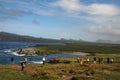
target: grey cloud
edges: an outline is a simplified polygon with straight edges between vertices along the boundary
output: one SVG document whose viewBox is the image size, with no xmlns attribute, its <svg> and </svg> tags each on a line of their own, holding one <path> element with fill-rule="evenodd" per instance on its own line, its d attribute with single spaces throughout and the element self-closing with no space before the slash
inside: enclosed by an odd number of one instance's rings
<svg viewBox="0 0 120 80">
<path fill-rule="evenodd" d="M 4 21 L 6 19 L 11 19 L 11 17 L 18 18 L 19 16 L 28 15 L 45 15 L 43 16 L 49 15 L 53 15 L 54 11 L 48 10 L 47 8 L 49 7 L 45 7 L 45 4 L 44 6 L 44 10 L 42 9 L 43 5 L 42 6 L 36 5 L 32 2 L 32 1 L 28 3 L 28 0 L 27 2 L 23 1 L 12 0 L 10 1 L 0 0 L 1 1 L 0 8 L 0 18 L 1 16 L 3 20 L 4 17 Z M 19 4 L 15 7 L 12 7 L 8 5 L 1 3 L 4 2 L 11 4 L 14 3 Z M 44 4 L 43 2 L 42 4 Z"/>
<path fill-rule="evenodd" d="M 0 20 L 14 19 L 18 19 L 16 18 L 23 15 L 29 15 L 34 14 L 32 12 L 23 10 L 18 8 L 8 8 L 0 4 Z"/>
<path fill-rule="evenodd" d="M 14 9 L 10 9 L 6 10 L 6 14 L 13 16 L 18 16 L 23 14 L 27 14 L 29 13 L 23 10 L 17 9 L 18 8 Z"/>
<path fill-rule="evenodd" d="M 40 22 L 36 20 L 33 20 L 32 23 L 36 25 L 40 25 Z"/>
</svg>

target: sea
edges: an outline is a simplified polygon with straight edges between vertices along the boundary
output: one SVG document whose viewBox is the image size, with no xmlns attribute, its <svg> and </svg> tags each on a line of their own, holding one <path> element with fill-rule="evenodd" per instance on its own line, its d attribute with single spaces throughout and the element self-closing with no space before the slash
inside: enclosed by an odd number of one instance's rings
<svg viewBox="0 0 120 80">
<path fill-rule="evenodd" d="M 20 64 L 26 56 L 27 60 L 28 58 L 28 63 L 41 63 L 42 61 L 43 55 L 23 55 L 25 54 L 20 55 L 15 52 L 12 51 L 20 48 L 32 47 L 39 44 L 40 45 L 64 45 L 64 43 L 36 43 L 22 42 L 12 42 L 0 41 L 0 64 L 12 64 L 11 59 L 12 58 L 14 58 L 14 64 Z M 48 55 L 44 55 L 45 59 L 46 57 L 46 61 L 48 61 L 52 60 L 52 58 L 56 57 L 57 58 L 61 58 L 74 57 L 78 57 L 85 56 L 84 52 L 83 54 L 70 54 L 66 53 L 68 54 L 64 53 L 60 54 L 62 53 L 52 53 Z"/>
</svg>

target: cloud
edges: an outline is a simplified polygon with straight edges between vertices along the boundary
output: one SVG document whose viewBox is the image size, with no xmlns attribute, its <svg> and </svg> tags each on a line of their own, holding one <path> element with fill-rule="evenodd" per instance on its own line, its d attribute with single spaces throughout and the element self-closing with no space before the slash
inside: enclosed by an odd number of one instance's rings
<svg viewBox="0 0 120 80">
<path fill-rule="evenodd" d="M 88 5 L 83 4 L 80 0 L 58 0 L 50 2 L 44 1 L 40 2 L 36 0 L 32 0 L 28 3 L 27 1 L 9 0 L 11 1 L 7 0 L 8 1 L 3 0 L 0 0 L 1 4 L 0 5 L 0 12 L 1 12 L 0 14 L 4 15 L 17 16 L 17 17 L 23 15 L 38 15 L 49 16 L 60 15 L 69 17 L 82 18 L 80 17 L 84 15 L 88 17 L 92 15 L 93 16 L 97 15 L 98 16 L 108 16 L 119 15 L 120 11 L 117 6 L 110 4 L 100 4 L 92 3 Z M 12 7 L 8 5 L 7 4 L 17 4 L 16 6 Z M 3 4 L 4 1 L 6 4 Z M 60 10 L 64 10 L 64 12 L 62 11 Z"/>
<path fill-rule="evenodd" d="M 1 0 L 0 0 L 1 4 L 0 2 L 0 17 L 4 18 L 5 19 L 13 19 L 11 17 L 17 18 L 17 17 L 25 15 L 42 15 L 46 16 L 49 15 L 49 16 L 53 14 L 54 13 L 50 10 L 46 10 L 49 8 L 47 6 L 45 10 L 45 7 L 43 10 L 43 5 L 44 3 L 40 5 L 39 5 L 35 3 L 32 3 L 36 1 L 32 1 L 29 3 L 24 1 L 10 0 L 11 1 L 7 0 L 9 1 Z M 14 6 L 9 6 L 12 5 L 12 4 L 17 4 L 13 7 Z M 9 4 L 10 4 L 10 5 L 6 5 Z"/>
<path fill-rule="evenodd" d="M 25 0 L 0 0 L 0 20 L 14 19 L 25 15 L 29 15 L 46 16 L 57 16 L 55 15 L 62 17 L 70 17 L 70 21 L 71 19 L 74 19 L 72 20 L 76 22 L 80 25 L 76 25 L 81 27 L 81 24 L 85 24 L 82 26 L 86 27 L 87 26 L 86 32 L 95 34 L 105 38 L 106 37 L 110 39 L 111 39 L 114 37 L 117 39 L 119 39 L 120 33 L 120 18 L 119 20 L 120 11 L 118 6 L 112 4 L 102 3 L 95 3 L 83 4 L 81 0 L 51 0 L 50 2 L 46 2 L 49 0 L 30 0 L 29 2 Z M 33 20 L 32 23 L 36 25 L 40 25 L 40 24 L 37 20 Z M 82 21 L 83 19 L 83 22 L 81 23 L 78 21 Z M 12 4 L 16 4 L 17 5 L 12 5 Z M 76 26 L 75 24 L 74 28 Z M 72 22 L 68 22 L 70 23 Z M 96 37 L 95 35 L 94 37 Z M 68 18 L 67 19 L 68 21 Z"/>
<path fill-rule="evenodd" d="M 38 20 L 33 20 L 32 23 L 36 25 L 40 25 L 40 22 L 36 21 Z"/>
<path fill-rule="evenodd" d="M 6 14 L 12 16 L 18 16 L 28 14 L 32 14 L 29 12 L 25 11 L 18 8 L 13 9 L 11 8 L 12 9 L 7 9 L 5 13 Z"/>
<path fill-rule="evenodd" d="M 105 15 L 105 16 L 118 15 L 119 14 L 119 10 L 116 6 L 108 4 L 93 4 L 87 7 L 87 11 L 89 14 L 96 15 Z"/>
<path fill-rule="evenodd" d="M 17 7 L 12 8 L 10 7 L 5 6 L 4 4 L 0 4 L 0 20 L 3 21 L 7 20 L 8 19 L 17 19 L 17 17 L 25 15 L 31 15 L 32 13 L 28 11 L 21 9 Z"/>
<path fill-rule="evenodd" d="M 57 7 L 59 7 L 63 9 L 68 12 L 80 11 L 81 7 L 81 6 L 78 0 L 60 0 L 56 2 L 54 2 L 53 1 L 52 6 Z"/>
<path fill-rule="evenodd" d="M 92 32 L 100 34 L 112 35 L 116 35 L 120 36 L 120 23 L 119 25 L 120 20 L 119 20 L 116 22 L 115 23 L 113 19 L 112 21 L 114 22 L 107 22 L 102 25 L 98 26 L 93 26 L 89 27 L 89 30 Z"/>
<path fill-rule="evenodd" d="M 57 1 L 52 3 L 52 6 L 55 7 L 60 8 L 67 12 L 68 13 L 70 17 L 74 17 L 80 19 L 85 19 L 83 20 L 88 21 L 88 23 L 87 23 L 83 25 L 86 29 L 83 30 L 88 33 L 90 33 L 87 35 L 90 35 L 95 38 L 95 37 L 98 38 L 102 38 L 113 39 L 113 36 L 117 41 L 117 39 L 120 40 L 120 21 L 119 17 L 120 13 L 119 7 L 116 6 L 111 4 L 107 4 L 103 3 L 105 4 L 97 3 L 92 3 L 88 5 L 83 4 L 83 3 L 78 0 L 59 0 Z M 90 23 L 89 22 L 92 23 L 94 24 L 86 25 Z"/>
<path fill-rule="evenodd" d="M 118 16 L 114 17 L 116 16 L 112 17 L 108 19 L 106 19 L 106 22 L 104 19 L 102 23 L 102 20 L 99 24 L 87 27 L 86 30 L 89 31 L 89 32 L 94 34 L 98 36 L 95 37 L 102 39 L 106 39 L 115 40 L 120 40 L 120 23 L 119 25 L 120 21 L 120 17 Z"/>
<path fill-rule="evenodd" d="M 110 4 L 102 4 L 98 3 L 100 4 L 94 3 L 87 5 L 84 4 L 78 0 L 59 0 L 50 4 L 52 5 L 52 6 L 61 8 L 62 9 L 67 12 L 77 14 L 77 16 L 79 16 L 83 13 L 90 15 L 95 15 L 104 16 L 102 15 L 106 16 L 109 16 L 118 15 L 120 11 L 118 7 L 114 5 Z"/>
</svg>

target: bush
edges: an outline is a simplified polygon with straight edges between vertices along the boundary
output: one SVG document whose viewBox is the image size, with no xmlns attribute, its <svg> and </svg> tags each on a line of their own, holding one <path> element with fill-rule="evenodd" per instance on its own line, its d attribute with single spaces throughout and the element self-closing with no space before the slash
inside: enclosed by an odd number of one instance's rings
<svg viewBox="0 0 120 80">
<path fill-rule="evenodd" d="M 70 64 L 72 62 L 70 61 L 63 61 L 63 63 Z"/>
<path fill-rule="evenodd" d="M 80 80 L 76 77 L 72 77 L 71 80 Z"/>
</svg>

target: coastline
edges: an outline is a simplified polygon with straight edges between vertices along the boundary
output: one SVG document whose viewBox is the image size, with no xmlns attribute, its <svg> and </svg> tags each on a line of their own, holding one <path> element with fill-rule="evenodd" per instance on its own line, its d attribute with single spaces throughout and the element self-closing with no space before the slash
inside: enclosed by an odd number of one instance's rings
<svg viewBox="0 0 120 80">
<path fill-rule="evenodd" d="M 90 53 L 80 52 L 64 52 L 64 50 L 62 53 L 69 54 L 73 54 L 80 55 L 78 54 L 86 55 L 90 55 Z"/>
<path fill-rule="evenodd" d="M 68 54 L 81 55 L 92 55 L 90 53 L 82 52 L 78 51 L 80 52 L 76 51 L 54 51 L 56 50 L 51 51 L 47 51 L 45 52 L 41 50 L 42 51 L 39 51 L 35 48 L 37 47 L 31 47 L 27 48 L 23 48 L 11 51 L 14 52 L 20 55 L 37 55 L 50 54 L 57 54 L 55 53 L 62 54 Z"/>
</svg>

